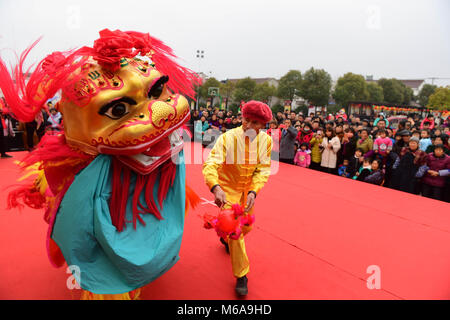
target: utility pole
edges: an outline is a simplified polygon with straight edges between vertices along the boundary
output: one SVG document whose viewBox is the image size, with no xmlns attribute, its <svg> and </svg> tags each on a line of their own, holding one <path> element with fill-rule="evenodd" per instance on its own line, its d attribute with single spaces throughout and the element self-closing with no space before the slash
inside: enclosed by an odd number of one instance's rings
<svg viewBox="0 0 450 320">
<path fill-rule="evenodd" d="M 197 50 L 196 53 L 196 57 L 198 60 L 199 65 L 198 72 L 201 72 L 200 69 L 201 58 L 202 60 L 204 57 L 204 50 Z M 198 103 L 199 99 L 200 87 L 198 87 L 197 93 L 196 106 L 196 110 L 198 110 Z"/>
</svg>

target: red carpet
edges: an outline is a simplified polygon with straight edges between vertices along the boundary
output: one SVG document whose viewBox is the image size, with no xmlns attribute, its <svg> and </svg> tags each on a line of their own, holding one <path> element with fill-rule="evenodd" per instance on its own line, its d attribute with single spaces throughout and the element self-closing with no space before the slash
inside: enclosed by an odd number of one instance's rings
<svg viewBox="0 0 450 320">
<path fill-rule="evenodd" d="M 257 197 L 255 210 L 256 216 L 255 228 L 246 238 L 247 250 L 251 264 L 248 299 L 450 299 L 450 205 L 446 203 L 280 163 L 278 173 L 271 176 L 267 185 Z M 15 182 L 20 174 L 12 161 L 22 158 L 24 153 L 12 153 L 14 159 L 0 159 L 1 188 L 0 241 L 0 299 L 79 299 L 80 290 L 67 290 L 66 283 L 69 275 L 64 268 L 56 269 L 50 266 L 45 251 L 46 226 L 40 210 L 25 209 L 21 212 L 4 210 L 6 202 L 5 187 Z M 206 211 L 213 212 L 218 209 L 207 203 L 188 213 L 179 262 L 163 276 L 143 289 L 142 299 L 235 299 L 233 278 L 229 258 L 214 231 L 203 229 L 199 215 Z M 188 164 L 187 169 L 188 182 L 202 198 L 213 199 L 203 181 L 200 165 Z M 373 271 L 367 274 L 367 268 L 373 264 L 380 268 L 380 289 L 368 289 L 367 282 Z"/>
</svg>

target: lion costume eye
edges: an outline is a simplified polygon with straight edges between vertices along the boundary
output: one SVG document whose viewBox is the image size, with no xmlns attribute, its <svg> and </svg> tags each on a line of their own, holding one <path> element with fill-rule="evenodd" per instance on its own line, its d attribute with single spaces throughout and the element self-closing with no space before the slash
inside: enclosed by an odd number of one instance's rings
<svg viewBox="0 0 450 320">
<path fill-rule="evenodd" d="M 117 100 L 112 101 L 105 105 L 101 107 L 98 113 L 101 115 L 104 115 L 114 120 L 120 119 L 121 118 L 130 112 L 131 106 L 137 104 L 135 100 L 132 99 L 127 97 L 124 97 Z"/>
<path fill-rule="evenodd" d="M 165 84 L 169 81 L 169 77 L 167 76 L 162 76 L 154 83 L 148 92 L 148 98 L 153 99 L 158 99 L 161 95 L 163 91 L 164 87 Z"/>
</svg>

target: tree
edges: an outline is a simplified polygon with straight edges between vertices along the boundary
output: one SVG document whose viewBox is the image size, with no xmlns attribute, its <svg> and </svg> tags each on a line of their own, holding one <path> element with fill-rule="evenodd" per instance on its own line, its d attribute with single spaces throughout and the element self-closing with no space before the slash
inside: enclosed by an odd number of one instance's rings
<svg viewBox="0 0 450 320">
<path fill-rule="evenodd" d="M 408 105 L 414 100 L 414 94 L 413 89 L 405 85 L 404 90 L 404 95 L 403 104 Z"/>
<path fill-rule="evenodd" d="M 241 79 L 237 82 L 235 88 L 233 96 L 235 100 L 239 102 L 242 100 L 247 101 L 251 100 L 254 94 L 256 86 L 256 82 L 249 77 L 243 79 Z"/>
<path fill-rule="evenodd" d="M 216 87 L 219 88 L 221 84 L 222 83 L 213 77 L 212 77 L 210 78 L 209 78 L 205 81 L 204 82 L 200 88 L 200 96 L 204 98 L 208 97 L 208 88 L 212 87 Z"/>
<path fill-rule="evenodd" d="M 211 87 L 213 87 L 220 88 L 221 82 L 214 78 L 215 77 L 210 77 L 212 78 L 209 78 L 204 82 L 200 88 L 200 97 L 205 98 L 209 97 L 208 93 L 208 89 Z M 210 97 L 212 98 L 212 102 L 211 105 L 213 105 L 214 101 L 214 97 Z"/>
<path fill-rule="evenodd" d="M 418 101 L 421 106 L 427 106 L 428 104 L 429 97 L 434 93 L 438 86 L 429 84 L 424 84 L 420 91 L 418 95 Z"/>
<path fill-rule="evenodd" d="M 276 94 L 276 90 L 277 90 L 273 85 L 269 85 L 266 81 L 264 83 L 256 85 L 253 97 L 254 100 L 263 101 L 269 101 L 270 97 L 274 96 Z"/>
<path fill-rule="evenodd" d="M 228 110 L 233 111 L 231 112 L 235 115 L 237 115 L 239 111 L 239 105 L 236 103 L 232 103 L 228 106 Z"/>
<path fill-rule="evenodd" d="M 379 85 L 377 83 L 371 82 L 367 84 L 367 90 L 369 94 L 369 100 L 373 102 L 383 102 L 384 100 L 383 88 Z"/>
<path fill-rule="evenodd" d="M 397 104 L 404 104 L 406 99 L 408 102 L 412 99 L 411 95 L 408 99 L 408 93 L 405 85 L 401 81 L 394 78 L 390 79 L 383 78 L 378 80 L 378 84 L 383 88 L 384 100 L 385 102 Z"/>
<path fill-rule="evenodd" d="M 279 112 L 284 112 L 284 106 L 280 104 L 275 104 L 271 109 L 273 114 L 275 115 Z"/>
<path fill-rule="evenodd" d="M 295 70 L 291 70 L 280 78 L 280 79 L 276 95 L 283 99 L 287 99 L 292 101 L 297 90 L 300 93 L 300 89 L 302 80 L 302 76 L 300 71 Z"/>
<path fill-rule="evenodd" d="M 432 109 L 439 110 L 449 110 L 450 106 L 450 86 L 446 86 L 448 87 L 440 87 L 436 89 L 434 93 L 429 96 L 428 103 L 428 107 Z"/>
<path fill-rule="evenodd" d="M 225 108 L 229 108 L 228 107 L 229 100 L 233 97 L 233 91 L 234 93 L 236 83 L 232 82 L 227 80 L 225 83 L 221 83 L 220 88 L 220 93 L 222 97 L 222 98 L 226 98 L 226 103 Z"/>
<path fill-rule="evenodd" d="M 350 72 L 343 76 L 338 79 L 333 95 L 333 97 L 337 103 L 342 107 L 346 107 L 350 101 L 366 100 L 370 97 L 367 89 L 367 85 L 365 79 L 362 75 L 354 74 Z"/>
<path fill-rule="evenodd" d="M 331 77 L 326 71 L 322 69 L 317 69 L 311 68 L 303 74 L 303 78 L 301 82 L 300 89 L 300 95 L 307 100 L 312 104 L 316 106 L 323 106 L 327 105 L 329 101 L 332 82 Z"/>
</svg>

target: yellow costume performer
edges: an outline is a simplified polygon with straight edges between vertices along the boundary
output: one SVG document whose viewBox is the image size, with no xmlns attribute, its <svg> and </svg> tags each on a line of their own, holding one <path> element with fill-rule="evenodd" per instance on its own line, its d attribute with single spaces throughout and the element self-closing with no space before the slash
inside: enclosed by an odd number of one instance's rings
<svg viewBox="0 0 450 320">
<path fill-rule="evenodd" d="M 203 174 L 207 185 L 215 195 L 217 204 L 221 207 L 230 208 L 232 204 L 239 203 L 246 208 L 245 215 L 251 215 L 253 211 L 253 204 L 256 196 L 267 181 L 270 174 L 270 165 L 272 145 L 272 138 L 261 130 L 272 117 L 271 109 L 261 102 L 251 101 L 244 105 L 242 109 L 243 121 L 243 126 L 227 131 L 218 139 L 203 167 Z M 249 271 L 249 260 L 246 253 L 244 237 L 253 227 L 243 226 L 241 235 L 238 240 L 224 239 L 229 249 L 234 277 L 238 279 L 236 290 L 238 294 L 243 295 L 247 294 L 247 280 L 246 275 Z"/>
</svg>

